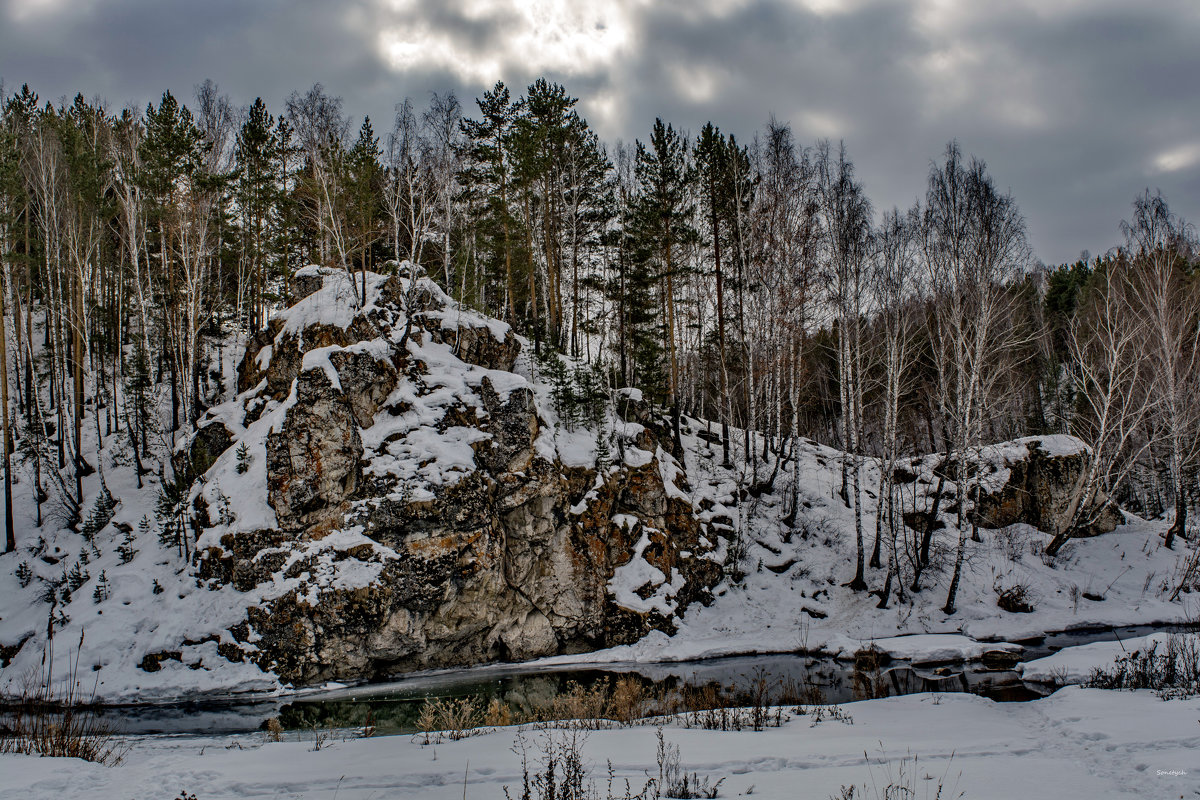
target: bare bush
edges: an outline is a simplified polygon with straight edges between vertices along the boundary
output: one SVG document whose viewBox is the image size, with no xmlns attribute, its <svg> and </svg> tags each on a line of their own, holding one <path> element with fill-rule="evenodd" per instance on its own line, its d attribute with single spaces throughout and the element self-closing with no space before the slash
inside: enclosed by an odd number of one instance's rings
<svg viewBox="0 0 1200 800">
<path fill-rule="evenodd" d="M 1111 667 L 1095 669 L 1084 685 L 1089 687 L 1107 689 L 1153 689 L 1165 699 L 1171 697 L 1192 697 L 1200 694 L 1200 635 L 1184 633 L 1170 633 L 1162 648 L 1157 640 L 1148 647 L 1138 649 L 1117 658 Z"/>
<path fill-rule="evenodd" d="M 54 691 L 49 665 L 43 674 L 32 673 L 26 677 L 20 696 L 0 714 L 0 753 L 78 758 L 114 767 L 122 761 L 129 747 L 110 724 L 101 719 L 99 708 L 94 704 L 95 690 L 85 696 L 78 680 L 79 656 L 84 641 L 81 634 L 79 646 L 58 692 Z M 48 665 L 53 663 L 52 653 L 42 660 Z"/>
<path fill-rule="evenodd" d="M 830 800 L 961 800 L 966 793 L 958 790 L 957 785 L 961 772 L 948 782 L 953 753 L 941 777 L 930 774 L 917 755 L 907 755 L 893 767 L 892 761 L 880 759 L 873 764 L 869 756 L 864 752 L 870 777 L 861 784 L 843 785 L 837 794 L 831 795 Z M 877 774 L 876 767 L 882 767 L 881 774 Z"/>
<path fill-rule="evenodd" d="M 997 594 L 997 604 L 1001 609 L 1011 613 L 1032 613 L 1035 609 L 1036 598 L 1030 588 L 1025 583 L 1015 583 L 1006 587 L 996 586 L 995 590 Z"/>
</svg>

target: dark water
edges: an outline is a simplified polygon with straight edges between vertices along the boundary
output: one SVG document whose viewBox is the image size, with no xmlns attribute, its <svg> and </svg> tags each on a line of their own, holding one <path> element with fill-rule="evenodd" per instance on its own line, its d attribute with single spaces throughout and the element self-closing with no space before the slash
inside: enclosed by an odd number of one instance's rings
<svg viewBox="0 0 1200 800">
<path fill-rule="evenodd" d="M 483 707 L 494 698 L 521 712 L 545 707 L 572 684 L 588 687 L 629 675 L 658 690 L 710 684 L 742 690 L 763 675 L 776 697 L 783 687 L 814 687 L 828 703 L 844 703 L 872 695 L 898 695 L 925 692 L 967 692 L 1006 702 L 1028 701 L 1051 693 L 1051 687 L 1024 683 L 1012 669 L 991 669 L 978 662 L 937 666 L 917 666 L 897 661 L 865 671 L 856 669 L 855 664 L 826 657 L 783 654 L 723 658 L 664 664 L 632 664 L 534 669 L 517 665 L 490 666 L 419 675 L 388 683 L 365 685 L 279 700 L 211 700 L 180 704 L 114 707 L 102 710 L 105 720 L 124 733 L 209 734 L 237 733 L 258 730 L 270 717 L 278 717 L 286 731 L 374 726 L 378 733 L 409 733 L 417 730 L 416 720 L 426 699 L 475 697 Z M 1021 661 L 1037 659 L 1069 646 L 1145 636 L 1165 626 L 1136 626 L 1111 630 L 1058 633 L 1025 642 Z"/>
</svg>

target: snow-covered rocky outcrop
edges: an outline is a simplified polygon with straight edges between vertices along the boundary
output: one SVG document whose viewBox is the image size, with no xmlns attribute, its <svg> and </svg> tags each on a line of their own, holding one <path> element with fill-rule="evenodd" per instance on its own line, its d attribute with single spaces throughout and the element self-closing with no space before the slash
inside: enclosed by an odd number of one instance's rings
<svg viewBox="0 0 1200 800">
<path fill-rule="evenodd" d="M 1083 465 L 1083 444 L 1067 436 L 1025 439 L 984 448 L 979 457 L 978 540 L 969 543 L 955 615 L 941 612 L 958 535 L 953 467 L 939 454 L 897 465 L 903 593 L 881 610 L 876 597 L 846 587 L 856 556 L 855 512 L 842 490 L 846 454 L 804 438 L 766 444 L 754 434 L 750 458 L 725 467 L 716 425 L 684 416 L 676 444 L 661 413 L 630 388 L 599 397 L 585 415 L 560 419 L 562 384 L 507 325 L 458 306 L 433 283 L 400 266 L 387 275 L 368 274 L 362 302 L 344 272 L 310 267 L 297 274 L 294 303 L 221 365 L 232 399 L 211 409 L 175 453 L 176 472 L 192 476 L 185 507 L 188 553 L 177 547 L 169 516 L 154 513 L 164 477 L 136 474 L 123 435 L 106 436 L 99 474 L 88 479 L 86 507 L 107 509 L 88 537 L 53 524 L 35 528 L 33 503 L 17 507 L 21 545 L 0 570 L 0 695 L 18 695 L 30 676 L 83 671 L 102 702 L 130 702 L 294 687 L 501 660 L 668 661 L 728 654 L 801 650 L 852 653 L 869 643 L 913 660 L 996 649 L 995 642 L 1078 626 L 1170 621 L 1186 617 L 1186 604 L 1166 600 L 1189 555 L 1160 548 L 1161 523 L 1140 521 L 1105 503 L 1088 533 L 1116 532 L 1073 542 L 1053 559 L 1042 552 Z M 880 463 L 870 458 L 863 465 L 862 515 L 867 547 L 876 538 Z M 1018 585 L 1028 589 L 1033 613 L 1011 613 L 998 607 L 998 593 Z M 914 591 L 913 559 L 928 539 L 929 560 Z M 883 586 L 885 569 L 867 568 L 871 588 Z"/>
<path fill-rule="evenodd" d="M 426 278 L 412 279 L 404 266 L 393 276 L 368 274 L 362 307 L 344 273 L 314 273 L 324 280 L 251 342 L 241 363 L 237 399 L 211 410 L 193 439 L 186 459 L 197 473 L 191 521 L 197 537 L 197 574 L 211 589 L 231 585 L 245 596 L 245 619 L 231 628 L 238 647 L 225 650 L 297 684 L 369 678 L 409 670 L 562 654 L 632 642 L 652 629 L 672 631 L 674 615 L 695 601 L 707 601 L 722 572 L 722 540 L 696 514 L 684 475 L 649 407 L 632 391 L 620 395 L 600 434 L 614 442 L 608 459 L 596 459 L 596 432 L 560 424 L 509 326 L 462 309 Z"/>
<path fill-rule="evenodd" d="M 967 500 L 973 521 L 982 528 L 999 529 L 1022 522 L 1052 536 L 1066 523 L 1073 493 L 1081 490 L 1080 482 L 1087 467 L 1087 444 L 1072 436 L 1056 434 L 1023 438 L 982 448 L 975 460 L 977 482 L 971 482 L 972 497 Z M 904 462 L 895 470 L 894 479 L 899 486 L 907 487 L 913 496 L 904 514 L 906 525 L 921 531 L 942 512 L 956 511 L 955 462 L 943 454 L 932 454 Z M 1123 512 L 1101 492 L 1091 512 L 1082 515 L 1087 524 L 1073 532 L 1073 536 L 1093 536 L 1112 531 L 1124 521 Z"/>
</svg>

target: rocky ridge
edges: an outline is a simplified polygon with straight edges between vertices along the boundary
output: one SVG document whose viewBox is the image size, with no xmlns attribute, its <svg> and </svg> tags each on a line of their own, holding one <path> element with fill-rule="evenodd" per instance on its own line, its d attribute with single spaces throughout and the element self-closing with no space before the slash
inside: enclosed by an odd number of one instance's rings
<svg viewBox="0 0 1200 800">
<path fill-rule="evenodd" d="M 688 605 L 709 602 L 722 576 L 738 513 L 736 496 L 694 489 L 663 417 L 634 390 L 617 391 L 590 427 L 560 422 L 546 382 L 509 326 L 462 308 L 431 282 L 399 264 L 391 275 L 368 274 L 363 303 L 342 272 L 311 267 L 297 275 L 298 301 L 249 342 L 238 372 L 238 397 L 208 413 L 178 461 L 195 475 L 190 521 L 198 542 L 195 572 L 210 590 L 235 589 L 245 617 L 217 635 L 223 657 L 246 660 L 294 685 L 379 678 L 407 671 L 582 652 L 634 642 L 653 630 L 671 633 Z M 1082 463 L 1082 444 L 1069 437 L 1045 437 L 992 446 L 981 455 L 982 482 L 975 520 L 988 529 L 1025 522 L 1049 534 Z M 896 480 L 915 485 L 905 522 L 915 529 L 952 525 L 956 506 L 944 456 L 931 455 L 902 464 Z M 1112 530 L 1121 512 L 1107 506 L 1089 533 Z M 696 430 L 696 446 L 709 439 Z"/>
<path fill-rule="evenodd" d="M 359 304 L 344 274 L 312 268 L 301 274 L 307 294 L 251 341 L 239 368 L 238 398 L 208 412 L 182 459 L 196 475 L 191 523 L 198 538 L 197 574 L 213 589 L 229 585 L 247 595 L 246 619 L 231 628 L 226 653 L 247 659 L 295 684 L 374 678 L 409 670 L 569 653 L 632 642 L 654 629 L 672 632 L 676 615 L 693 602 L 707 602 L 722 573 L 724 543 L 711 521 L 701 521 L 682 468 L 669 450 L 667 429 L 636 391 L 614 397 L 599 432 L 559 423 L 527 360 L 517 366 L 523 343 L 505 325 L 460 308 L 435 285 L 401 265 L 393 275 L 367 275 L 366 302 Z M 596 453 L 598 436 L 612 443 L 609 458 Z"/>
</svg>

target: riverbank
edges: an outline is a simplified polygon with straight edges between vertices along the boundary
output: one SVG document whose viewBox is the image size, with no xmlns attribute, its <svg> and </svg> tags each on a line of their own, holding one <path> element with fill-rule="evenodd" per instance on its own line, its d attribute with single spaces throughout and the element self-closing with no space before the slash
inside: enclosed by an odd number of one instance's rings
<svg viewBox="0 0 1200 800">
<path fill-rule="evenodd" d="M 720 797 L 827 798 L 849 784 L 883 785 L 902 769 L 916 772 L 920 790 L 941 780 L 970 800 L 1020 797 L 1091 798 L 1191 796 L 1200 786 L 1200 699 L 1162 701 L 1150 691 L 1114 692 L 1071 687 L 1030 703 L 997 703 L 976 696 L 923 694 L 843 704 L 836 714 L 796 714 L 788 708 L 782 727 L 740 732 L 685 729 L 677 719 L 663 726 L 664 741 L 679 747 L 682 769 L 722 782 Z M 509 727 L 489 730 L 464 739 L 424 745 L 413 736 L 355 738 L 357 731 L 292 734 L 275 743 L 265 734 L 210 737 L 132 737 L 124 764 L 110 768 L 75 760 L 0 756 L 0 798 L 174 798 L 185 792 L 200 798 L 291 797 L 363 800 L 385 796 L 476 799 L 504 797 L 504 786 L 519 797 L 522 779 L 521 760 L 512 750 L 520 735 L 534 763 L 546 736 L 562 738 L 560 732 Z M 610 761 L 619 795 L 627 778 L 636 792 L 657 772 L 655 725 L 581 733 L 583 759 L 603 798 Z"/>
</svg>

